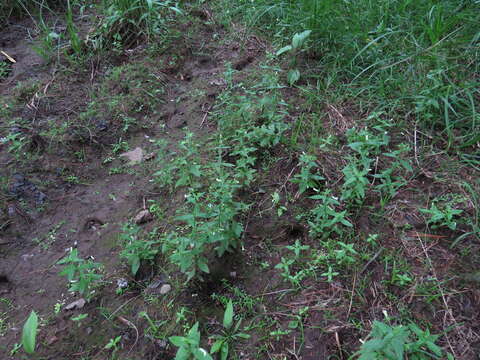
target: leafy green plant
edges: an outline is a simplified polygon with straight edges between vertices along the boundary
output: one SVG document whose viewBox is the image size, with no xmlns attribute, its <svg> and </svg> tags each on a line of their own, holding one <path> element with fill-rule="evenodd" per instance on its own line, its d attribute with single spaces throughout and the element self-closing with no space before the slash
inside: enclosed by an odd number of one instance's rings
<svg viewBox="0 0 480 360">
<path fill-rule="evenodd" d="M 112 350 L 112 357 L 118 350 L 118 345 L 122 338 L 122 336 L 118 336 L 114 338 L 111 338 L 104 348 L 107 350 Z"/>
<path fill-rule="evenodd" d="M 410 359 L 419 360 L 438 359 L 442 359 L 443 351 L 439 346 L 435 344 L 440 335 L 434 335 L 430 334 L 429 330 L 423 330 L 413 323 L 406 325 L 391 326 L 382 322 L 373 321 L 372 329 L 367 339 L 362 345 L 359 351 L 352 357 L 361 360 L 382 360 L 386 359 L 391 360 L 404 360 L 406 355 Z"/>
<path fill-rule="evenodd" d="M 217 335 L 213 336 L 214 342 L 212 345 L 210 352 L 211 354 L 220 353 L 220 360 L 226 360 L 228 357 L 230 349 L 232 345 L 237 343 L 241 339 L 247 339 L 251 337 L 249 335 L 238 331 L 241 324 L 241 320 L 238 320 L 234 326 L 234 315 L 233 304 L 231 300 L 227 304 L 224 314 L 223 323 L 223 332 L 221 335 Z"/>
<path fill-rule="evenodd" d="M 205 192 L 195 189 L 201 187 L 190 188 L 185 197 L 186 202 L 184 208 L 179 209 L 176 220 L 184 224 L 181 232 L 172 232 L 163 237 L 162 253 L 170 253 L 170 260 L 179 266 L 181 271 L 186 274 L 188 281 L 197 274 L 200 275 L 198 271 L 205 273 L 209 273 L 207 254 L 213 249 L 218 256 L 223 256 L 225 252 L 231 252 L 238 247 L 243 227 L 237 219 L 238 215 L 247 208 L 247 205 L 239 201 L 235 197 L 237 191 L 240 187 L 239 181 L 229 172 L 231 165 L 218 161 L 209 164 L 205 169 L 213 180 Z"/>
<path fill-rule="evenodd" d="M 211 296 L 212 299 L 217 301 L 225 307 L 227 306 L 229 301 L 232 300 L 235 307 L 239 309 L 243 317 L 253 316 L 255 313 L 258 305 L 260 305 L 260 299 L 256 298 L 257 297 L 251 295 L 244 290 L 237 286 L 230 284 L 228 280 L 224 279 L 223 278 L 222 283 L 223 288 L 229 293 L 222 295 L 214 293 Z"/>
<path fill-rule="evenodd" d="M 10 64 L 4 61 L 0 61 L 0 81 L 1 81 L 6 78 L 7 78 L 11 71 L 11 68 Z"/>
<path fill-rule="evenodd" d="M 22 344 L 25 351 L 29 354 L 33 354 L 35 351 L 36 340 L 38 324 L 38 317 L 34 310 L 32 311 L 29 316 L 23 327 L 22 336 Z"/>
<path fill-rule="evenodd" d="M 195 141 L 193 133 L 187 132 L 183 140 L 179 144 L 179 152 L 173 154 L 173 158 L 168 162 L 164 161 L 164 156 L 160 157 L 162 163 L 161 165 L 161 169 L 154 174 L 156 182 L 163 186 L 169 186 L 174 185 L 175 188 L 184 186 L 197 187 L 201 184 L 199 180 L 203 173 L 202 166 L 199 158 L 200 144 Z"/>
<path fill-rule="evenodd" d="M 310 30 L 306 30 L 302 32 L 294 34 L 291 41 L 291 44 L 283 47 L 276 52 L 276 55 L 279 56 L 285 53 L 292 53 L 292 58 L 290 66 L 295 66 L 297 59 L 297 55 L 300 51 L 309 37 L 312 31 Z M 300 79 L 300 70 L 293 68 L 295 69 L 290 69 L 287 75 L 288 84 L 293 85 Z"/>
<path fill-rule="evenodd" d="M 347 131 L 348 147 L 354 151 L 353 155 L 349 157 L 349 161 L 342 171 L 344 175 L 344 182 L 342 188 L 342 195 L 341 199 L 354 204 L 359 205 L 363 203 L 369 183 L 368 176 L 371 170 L 371 165 L 373 162 L 373 156 L 378 156 L 381 152 L 381 148 L 389 144 L 389 138 L 386 133 L 380 129 L 380 134 L 374 133 L 367 129 L 359 129 L 352 128 Z"/>
<path fill-rule="evenodd" d="M 4 138 L 2 142 L 9 143 L 8 150 L 19 162 L 29 157 L 27 151 L 28 145 L 28 141 L 26 137 L 21 132 L 9 133 L 5 138 Z"/>
<path fill-rule="evenodd" d="M 79 329 L 82 325 L 82 321 L 86 319 L 88 316 L 88 314 L 87 313 L 83 313 L 75 316 L 72 316 L 70 319 L 76 323 L 77 323 L 77 326 Z"/>
<path fill-rule="evenodd" d="M 319 237 L 322 239 L 326 239 L 334 233 L 341 236 L 345 231 L 345 227 L 350 228 L 353 226 L 347 219 L 347 211 L 345 210 L 338 212 L 336 209 L 341 203 L 332 195 L 330 190 L 326 190 L 321 193 L 310 197 L 312 199 L 319 200 L 319 203 L 310 211 L 309 216 L 308 224 L 310 228 L 310 233 L 315 237 Z"/>
<path fill-rule="evenodd" d="M 334 271 L 332 265 L 328 265 L 328 270 L 320 275 L 323 277 L 326 277 L 328 283 L 331 283 L 335 277 L 339 275 L 339 272 Z"/>
<path fill-rule="evenodd" d="M 65 267 L 59 274 L 66 277 L 70 284 L 69 291 L 78 293 L 89 298 L 93 295 L 92 291 L 95 284 L 99 282 L 102 277 L 98 272 L 100 268 L 100 264 L 96 263 L 91 260 L 86 261 L 78 256 L 78 249 L 72 247 L 68 256 L 57 262 L 60 265 L 65 265 Z"/>
<path fill-rule="evenodd" d="M 130 266 L 132 274 L 135 276 L 139 269 L 142 261 L 153 261 L 159 250 L 153 247 L 158 243 L 157 239 L 152 240 L 142 239 L 139 236 L 140 228 L 136 225 L 131 223 L 127 223 L 122 226 L 122 232 L 120 235 L 120 239 L 122 242 L 123 249 L 120 254 L 120 258 L 125 258 Z"/>
<path fill-rule="evenodd" d="M 341 241 L 338 241 L 337 244 L 340 247 L 335 250 L 334 251 L 334 257 L 336 262 L 340 265 L 344 265 L 346 266 L 354 264 L 356 261 L 356 257 L 358 253 L 354 248 L 354 244 L 347 244 Z"/>
<path fill-rule="evenodd" d="M 200 323 L 196 322 L 192 327 L 185 336 L 173 336 L 169 338 L 170 342 L 174 345 L 179 348 L 176 353 L 175 360 L 188 360 L 192 359 L 199 360 L 213 360 L 209 353 L 204 349 L 200 347 L 200 333 L 198 329 Z"/>
<path fill-rule="evenodd" d="M 404 1 L 392 2 L 387 0 L 361 1 L 339 3 L 333 0 L 306 0 L 296 1 L 274 0 L 258 0 L 253 7 L 250 0 L 239 0 L 236 11 L 231 13 L 244 18 L 246 22 L 269 34 L 289 40 L 298 28 L 311 29 L 309 49 L 313 59 L 308 64 L 316 67 L 312 74 L 318 82 L 318 95 L 334 100 L 356 98 L 358 103 L 375 104 L 384 109 L 388 109 L 388 116 L 399 122 L 404 120 L 403 113 L 413 110 L 421 130 L 442 134 L 445 146 L 472 147 L 479 141 L 478 107 L 474 100 L 479 94 L 477 73 L 478 69 L 476 48 L 470 45 L 478 42 L 478 32 L 475 26 L 480 18 L 477 2 L 469 2 L 460 8 L 456 3 L 448 1 L 440 4 L 433 0 L 418 2 Z"/>
<path fill-rule="evenodd" d="M 274 268 L 281 270 L 281 276 L 286 280 L 296 287 L 300 287 L 302 280 L 306 278 L 308 274 L 304 270 L 295 271 L 293 268 L 295 264 L 295 259 L 288 258 L 282 257 L 280 262 Z"/>
<path fill-rule="evenodd" d="M 363 159 L 363 161 L 358 161 L 354 159 L 350 159 L 349 163 L 346 165 L 342 171 L 344 175 L 344 181 L 342 189 L 342 200 L 355 202 L 356 204 L 360 204 L 363 202 L 369 182 L 367 176 L 370 170 L 371 159 Z"/>
<path fill-rule="evenodd" d="M 163 26 L 166 18 L 164 10 L 178 14 L 182 14 L 181 10 L 171 1 L 151 0 L 147 1 L 141 0 L 103 0 L 102 4 L 104 16 L 97 28 L 94 45 L 98 48 L 102 48 L 117 44 L 118 47 L 129 48 L 135 45 L 136 42 L 143 38 L 150 39 L 152 36 L 157 35 L 163 30 Z"/>
<path fill-rule="evenodd" d="M 318 190 L 320 185 L 318 181 L 324 180 L 324 178 L 313 171 L 318 168 L 316 161 L 316 157 L 312 155 L 302 154 L 300 157 L 300 166 L 301 168 L 300 173 L 296 174 L 290 181 L 299 185 L 299 191 L 300 195 L 309 189 L 314 189 Z"/>
<path fill-rule="evenodd" d="M 420 212 L 430 216 L 427 222 L 427 224 L 431 225 L 432 229 L 435 229 L 444 226 L 448 227 L 451 230 L 456 230 L 457 223 L 454 218 L 461 214 L 464 211 L 460 209 L 454 209 L 450 203 L 445 204 L 443 207 L 437 207 L 436 203 L 432 202 L 430 209 L 420 209 Z"/>
<path fill-rule="evenodd" d="M 162 334 L 163 325 L 167 322 L 165 321 L 156 321 L 149 316 L 147 312 L 143 311 L 139 313 L 139 317 L 140 317 L 144 318 L 148 322 L 148 326 L 145 331 L 146 336 L 155 339 L 163 339 L 164 337 Z"/>
<path fill-rule="evenodd" d="M 301 258 L 301 252 L 311 249 L 309 245 L 302 245 L 298 238 L 293 245 L 289 245 L 284 247 L 292 252 L 293 252 L 294 258 L 286 257 L 282 257 L 280 262 L 274 268 L 281 270 L 281 275 L 284 279 L 288 281 L 293 285 L 297 287 L 301 287 L 301 281 L 309 276 L 313 273 L 315 266 L 313 262 L 309 263 L 309 267 L 305 268 L 302 268 L 299 263 Z"/>
<path fill-rule="evenodd" d="M 234 200 L 233 196 L 238 186 L 235 181 L 225 174 L 224 178 L 220 177 L 212 184 L 208 196 L 204 193 L 192 192 L 186 196 L 188 207 L 186 213 L 179 215 L 176 219 L 185 223 L 186 227 L 182 235 L 174 232 L 165 236 L 162 248 L 163 253 L 171 251 L 170 260 L 180 266 L 181 271 L 185 273 L 190 280 L 197 273 L 197 269 L 205 273 L 209 273 L 207 253 L 211 245 L 220 257 L 227 251 L 231 251 L 237 247 L 243 228 L 235 219 L 239 212 L 245 209 L 245 205 Z"/>
<path fill-rule="evenodd" d="M 70 40 L 70 45 L 74 53 L 78 58 L 82 53 L 82 44 L 81 40 L 79 36 L 79 31 L 76 26 L 73 19 L 73 11 L 72 6 L 70 0 L 67 0 L 66 19 L 66 24 L 67 32 L 69 36 Z"/>
<path fill-rule="evenodd" d="M 61 34 L 56 32 L 48 25 L 47 25 L 42 18 L 38 25 L 40 30 L 40 34 L 37 38 L 36 43 L 32 46 L 33 50 L 47 62 L 50 62 L 59 48 L 62 38 Z"/>
</svg>

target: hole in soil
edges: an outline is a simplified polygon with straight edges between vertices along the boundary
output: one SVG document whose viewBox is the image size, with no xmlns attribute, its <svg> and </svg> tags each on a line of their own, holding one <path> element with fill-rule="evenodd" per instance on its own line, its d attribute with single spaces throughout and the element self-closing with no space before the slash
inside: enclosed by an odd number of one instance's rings
<svg viewBox="0 0 480 360">
<path fill-rule="evenodd" d="M 212 68 L 216 66 L 216 64 L 215 60 L 207 56 L 204 56 L 200 58 L 199 57 L 198 62 L 199 66 L 204 69 L 208 69 Z"/>
<path fill-rule="evenodd" d="M 286 229 L 286 233 L 289 238 L 295 239 L 299 238 L 303 236 L 305 232 L 305 230 L 301 225 L 297 224 L 290 224 Z"/>
<path fill-rule="evenodd" d="M 249 56 L 241 60 L 234 65 L 234 69 L 238 71 L 240 71 L 244 69 L 255 60 L 253 56 Z"/>
<path fill-rule="evenodd" d="M 95 218 L 91 217 L 93 218 L 89 218 L 85 221 L 84 228 L 83 226 L 84 231 L 92 230 L 94 231 L 101 227 L 103 224 L 104 226 L 104 222 L 97 218 Z"/>
<path fill-rule="evenodd" d="M 0 274 L 0 285 L 4 284 L 8 284 L 9 282 L 8 277 L 6 275 Z"/>
<path fill-rule="evenodd" d="M 235 283 L 237 270 L 239 263 L 238 253 L 236 254 L 229 254 L 220 259 L 216 258 L 210 266 L 210 274 L 203 274 L 203 281 L 198 281 L 193 285 L 192 291 L 198 294 L 199 301 L 210 303 L 212 302 L 211 294 L 220 292 L 224 287 L 224 279 L 231 283 Z"/>
</svg>

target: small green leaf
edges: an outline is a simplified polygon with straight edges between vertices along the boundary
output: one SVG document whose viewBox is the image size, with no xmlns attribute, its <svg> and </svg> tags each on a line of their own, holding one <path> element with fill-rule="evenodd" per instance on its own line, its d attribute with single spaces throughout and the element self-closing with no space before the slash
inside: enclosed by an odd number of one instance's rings
<svg viewBox="0 0 480 360">
<path fill-rule="evenodd" d="M 193 349 L 193 354 L 197 360 L 213 360 L 209 353 L 205 350 L 203 348 Z"/>
<path fill-rule="evenodd" d="M 219 351 L 222 346 L 224 339 L 222 338 L 217 340 L 216 340 L 214 344 L 212 346 L 210 350 L 210 353 L 213 354 Z"/>
<path fill-rule="evenodd" d="M 276 56 L 278 56 L 282 54 L 291 50 L 292 50 L 292 46 L 290 45 L 286 45 L 288 46 L 283 47 L 276 52 Z"/>
<path fill-rule="evenodd" d="M 290 86 L 294 85 L 300 78 L 300 71 L 297 69 L 293 69 L 289 71 L 287 75 L 287 80 Z"/>
<path fill-rule="evenodd" d="M 139 269 L 140 265 L 140 258 L 137 256 L 132 256 L 131 261 L 131 270 L 133 275 L 135 276 Z"/>
<path fill-rule="evenodd" d="M 224 342 L 223 345 L 220 350 L 220 359 L 223 360 L 227 360 L 229 351 L 229 347 L 228 342 Z"/>
<path fill-rule="evenodd" d="M 210 272 L 205 258 L 201 258 L 197 260 L 197 264 L 199 269 L 203 272 L 207 273 L 208 274 Z"/>
<path fill-rule="evenodd" d="M 293 320 L 288 323 L 288 327 L 291 329 L 295 329 L 297 328 L 299 324 L 298 320 Z"/>
<path fill-rule="evenodd" d="M 32 311 L 29 316 L 23 328 L 22 337 L 22 344 L 25 351 L 29 354 L 33 354 L 35 350 L 36 339 L 38 323 L 38 317 L 36 313 Z"/>
<path fill-rule="evenodd" d="M 293 36 L 292 43 L 292 47 L 293 49 L 297 49 L 301 47 L 304 43 L 306 39 L 310 36 L 311 32 L 311 30 L 307 30 L 300 33 L 298 33 Z"/>
<path fill-rule="evenodd" d="M 198 329 L 199 325 L 199 324 L 197 321 L 189 331 L 188 334 L 188 339 L 192 340 L 194 343 L 198 345 L 200 342 L 200 333 Z"/>
<path fill-rule="evenodd" d="M 231 300 L 229 300 L 224 315 L 223 324 L 224 328 L 228 329 L 231 327 L 233 320 L 233 304 Z"/>
<path fill-rule="evenodd" d="M 173 336 L 169 338 L 170 342 L 177 347 L 179 347 L 183 346 L 186 342 L 185 343 L 185 338 L 180 336 Z"/>
<path fill-rule="evenodd" d="M 191 353 L 187 347 L 180 347 L 177 352 L 174 360 L 190 360 L 191 358 Z"/>
</svg>

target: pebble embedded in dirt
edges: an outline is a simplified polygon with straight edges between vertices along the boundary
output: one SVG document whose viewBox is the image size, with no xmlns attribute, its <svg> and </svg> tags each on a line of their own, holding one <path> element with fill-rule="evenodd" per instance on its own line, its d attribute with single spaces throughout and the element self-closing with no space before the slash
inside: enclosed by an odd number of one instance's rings
<svg viewBox="0 0 480 360">
<path fill-rule="evenodd" d="M 140 163 L 143 161 L 144 153 L 142 148 L 138 147 L 133 150 L 120 154 L 120 157 L 125 157 L 128 161 L 129 159 L 128 165 L 135 165 Z"/>
<path fill-rule="evenodd" d="M 153 215 L 147 210 L 142 210 L 135 216 L 134 221 L 137 224 L 143 224 L 153 220 Z"/>
<path fill-rule="evenodd" d="M 161 295 L 164 295 L 171 291 L 171 285 L 167 284 L 165 284 L 161 286 L 160 291 L 159 291 Z"/>
<path fill-rule="evenodd" d="M 65 310 L 69 311 L 67 310 L 81 309 L 85 306 L 86 302 L 85 299 L 81 298 L 65 306 Z"/>
</svg>

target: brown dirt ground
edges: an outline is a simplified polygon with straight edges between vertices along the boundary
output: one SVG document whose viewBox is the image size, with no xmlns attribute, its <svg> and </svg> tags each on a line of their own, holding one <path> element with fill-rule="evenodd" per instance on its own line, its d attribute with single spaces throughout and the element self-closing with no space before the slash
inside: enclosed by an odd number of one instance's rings
<svg viewBox="0 0 480 360">
<path fill-rule="evenodd" d="M 150 139 L 180 140 L 186 128 L 202 137 L 216 130 L 209 120 L 209 112 L 223 86 L 222 82 L 226 61 L 239 71 L 255 69 L 267 49 L 256 37 L 218 42 L 214 36 L 231 39 L 219 25 L 205 22 L 211 13 L 199 11 L 196 18 L 179 26 L 178 31 L 187 35 L 182 42 L 149 58 L 143 46 L 110 60 L 99 58 L 85 64 L 85 69 L 65 70 L 47 64 L 31 50 L 26 31 L 33 26 L 27 21 L 18 23 L 0 33 L 0 46 L 17 61 L 10 76 L 0 84 L 0 93 L 7 102 L 16 98 L 12 116 L 21 118 L 25 126 L 13 131 L 5 116 L 0 121 L 0 138 L 18 130 L 28 139 L 30 158 L 15 158 L 5 145 L 0 145 L 0 175 L 8 180 L 0 196 L 0 311 L 6 324 L 5 328 L 0 327 L 0 357 L 8 360 L 12 346 L 20 340 L 21 327 L 32 308 L 44 321 L 40 335 L 40 357 L 47 359 L 104 359 L 108 356 L 103 347 L 111 337 L 122 335 L 120 359 L 172 359 L 173 349 L 142 335 L 147 329 L 147 322 L 137 316 L 140 311 L 147 311 L 152 318 L 170 321 L 172 312 L 165 307 L 168 302 L 188 305 L 197 311 L 196 318 L 206 321 L 208 329 L 217 329 L 221 306 L 209 296 L 214 293 L 235 296 L 220 280 L 226 278 L 254 298 L 260 298 L 269 308 L 259 309 L 249 319 L 253 323 L 277 321 L 287 328 L 293 314 L 307 305 L 311 309 L 304 323 L 304 344 L 298 329 L 270 344 L 263 354 L 271 359 L 345 359 L 366 335 L 365 331 L 352 325 L 351 318 L 368 323 L 368 319 L 382 319 L 384 309 L 393 317 L 401 316 L 399 307 L 393 308 L 386 294 L 401 291 L 384 284 L 385 272 L 382 262 L 375 260 L 353 278 L 341 279 L 330 284 L 322 280 L 311 280 L 301 292 L 291 292 L 273 267 L 280 259 L 279 251 L 269 251 L 292 243 L 299 238 L 313 246 L 306 230 L 289 211 L 279 220 L 265 206 L 271 193 L 246 192 L 246 198 L 256 203 L 247 216 L 243 251 L 218 262 L 205 282 L 192 285 L 187 291 L 177 292 L 160 301 L 145 302 L 142 295 L 148 282 L 164 275 L 144 269 L 141 279 L 132 279 L 117 256 L 119 227 L 143 208 L 145 201 L 156 200 L 163 204 L 166 214 L 173 214 L 183 194 L 167 195 L 150 182 L 151 169 L 148 162 L 129 168 L 121 174 L 111 175 L 102 161 L 110 154 L 110 146 L 122 137 L 118 124 L 112 123 L 105 134 L 97 126 L 82 132 L 75 128 L 60 139 L 41 135 L 68 119 L 74 120 L 86 109 L 94 90 L 99 89 L 112 65 L 139 63 L 162 74 L 163 99 L 149 115 L 148 128 L 134 128 L 127 136 L 130 148 L 141 147 L 147 152 L 156 151 Z M 442 158 L 434 158 L 397 198 L 381 219 L 373 218 L 373 211 L 355 215 L 355 228 L 365 237 L 372 233 L 382 233 L 384 253 L 401 252 L 420 278 L 439 277 L 453 290 L 432 304 L 417 296 L 415 283 L 404 295 L 405 310 L 411 317 L 434 324 L 433 333 L 440 333 L 448 326 L 457 326 L 450 336 L 451 346 L 442 338 L 442 345 L 447 349 L 453 346 L 462 359 L 472 359 L 480 351 L 479 316 L 480 295 L 477 288 L 452 275 L 471 272 L 476 260 L 468 263 L 447 245 L 455 234 L 437 233 L 422 239 L 429 244 L 427 252 L 414 231 L 426 233 L 424 222 L 417 210 L 422 202 L 419 193 L 432 195 L 453 191 L 453 187 L 433 181 Z M 85 257 L 91 256 L 105 267 L 105 284 L 93 301 L 80 310 L 52 312 L 56 303 L 68 304 L 77 298 L 66 292 L 66 280 L 58 275 L 60 267 L 56 264 L 73 246 Z M 279 159 L 259 183 L 266 188 L 279 189 L 282 194 L 297 192 L 295 186 L 286 181 L 296 165 L 296 159 L 280 146 L 274 150 Z M 325 123 L 340 135 L 356 121 L 354 112 L 326 105 Z M 326 178 L 333 182 L 341 176 L 341 151 L 319 155 Z M 251 359 L 265 334 L 259 333 L 241 347 L 242 359 Z M 115 295 L 116 280 L 121 276 L 138 283 L 138 287 L 120 296 Z M 81 313 L 90 314 L 80 328 L 69 319 Z M 410 237 L 400 227 L 406 223 L 416 223 Z M 81 179 L 80 185 L 65 181 L 65 172 Z M 478 243 L 469 238 L 462 244 L 478 252 Z M 263 261 L 272 265 L 270 269 L 260 270 L 257 264 Z M 302 97 L 293 90 L 285 90 L 285 97 Z M 30 85 L 32 90 L 19 92 L 19 83 Z M 121 83 L 108 88 L 115 93 L 122 92 Z M 298 207 L 310 208 L 311 200 L 299 202 Z M 434 267 L 424 266 L 428 253 Z M 145 224 L 145 231 L 151 230 L 155 224 Z M 448 301 L 448 312 L 441 304 Z M 166 264 L 159 258 L 160 269 Z M 469 177 L 460 171 L 459 178 Z M 196 32 L 187 31 L 194 25 Z"/>
</svg>

